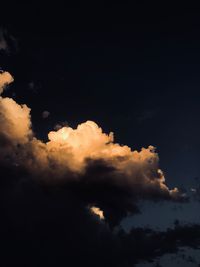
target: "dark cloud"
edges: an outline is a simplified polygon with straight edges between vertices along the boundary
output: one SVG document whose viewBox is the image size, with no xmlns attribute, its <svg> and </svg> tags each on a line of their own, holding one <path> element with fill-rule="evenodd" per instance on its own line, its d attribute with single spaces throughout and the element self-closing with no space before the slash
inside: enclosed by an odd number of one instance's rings
<svg viewBox="0 0 200 267">
<path fill-rule="evenodd" d="M 48 111 L 43 111 L 42 113 L 42 117 L 43 119 L 47 119 L 50 115 L 50 112 Z"/>
<path fill-rule="evenodd" d="M 164 190 L 160 190 L 159 184 L 158 186 L 153 185 L 152 187 L 143 183 L 137 183 L 131 186 L 129 182 L 124 180 L 124 173 L 119 173 L 117 169 L 113 165 L 106 161 L 102 160 L 94 160 L 88 159 L 87 163 L 87 167 L 83 176 L 76 178 L 79 180 L 75 182 L 70 179 L 74 189 L 82 198 L 82 199 L 88 203 L 92 203 L 96 205 L 101 208 L 104 212 L 106 222 L 108 222 L 111 227 L 118 225 L 122 219 L 132 214 L 141 213 L 138 205 L 138 201 L 142 199 L 144 200 L 157 201 L 173 201 L 177 202 L 188 201 L 187 197 L 183 197 L 179 196 L 176 198 L 172 198 L 168 192 Z"/>
<path fill-rule="evenodd" d="M 166 243 L 176 249 L 176 243 L 172 244 L 167 239 L 169 234 L 159 233 L 144 229 L 133 229 L 129 235 L 119 229 L 120 221 L 130 214 L 135 214 L 139 212 L 138 201 L 143 199 L 153 201 L 173 201 L 178 202 L 187 200 L 186 196 L 176 188 L 170 190 L 166 184 L 164 174 L 159 168 L 159 158 L 153 146 L 132 151 L 128 146 L 123 146 L 114 142 L 113 133 L 105 134 L 95 122 L 89 121 L 78 125 L 76 129 L 66 126 L 56 131 L 51 131 L 48 135 L 49 141 L 46 143 L 36 138 L 32 130 L 32 125 L 29 108 L 24 104 L 20 105 L 11 98 L 0 96 L 0 165 L 1 173 L 0 184 L 0 207 L 2 211 L 2 219 L 0 223 L 1 241 L 4 247 L 3 260 L 9 266 L 13 264 L 23 266 L 102 266 L 129 266 L 141 259 L 153 258 L 159 255 L 158 248 L 161 254 L 169 249 L 165 247 Z M 1 77 L 0 92 L 4 90 L 6 85 L 13 81 L 12 76 L 8 73 L 2 73 Z M 100 209 L 103 213 L 105 220 L 101 220 L 89 209 L 94 206 Z M 161 236 L 165 238 L 163 243 Z"/>
<path fill-rule="evenodd" d="M 155 201 L 167 200 L 172 201 L 185 201 L 188 197 L 176 188 L 170 190 L 166 184 L 164 174 L 159 168 L 159 158 L 153 146 L 146 148 L 142 148 L 141 151 L 132 150 L 127 146 L 123 146 L 115 143 L 113 133 L 105 134 L 99 126 L 94 121 L 88 121 L 78 125 L 76 129 L 66 126 L 56 131 L 50 131 L 48 134 L 49 141 L 46 143 L 36 138 L 32 130 L 32 125 L 30 113 L 31 109 L 24 104 L 20 105 L 11 98 L 5 97 L 0 97 L 0 132 L 2 139 L 1 155 L 0 158 L 2 162 L 8 162 L 28 171 L 30 176 L 47 183 L 61 183 L 70 185 L 89 205 L 93 204 L 102 209 L 105 215 L 105 219 L 109 222 L 110 226 L 114 226 L 120 222 L 120 220 L 130 214 L 139 212 L 137 205 L 137 200 L 144 199 Z M 13 81 L 12 76 L 7 72 L 3 72 L 0 77 L 0 93 L 4 91 L 5 86 Z M 47 117 L 50 112 L 44 111 L 43 117 Z"/>
<path fill-rule="evenodd" d="M 8 49 L 7 41 L 6 40 L 4 35 L 6 34 L 4 32 L 1 28 L 0 30 L 0 51 L 3 50 L 3 51 L 7 51 Z"/>
<path fill-rule="evenodd" d="M 185 225 L 175 224 L 175 228 L 162 232 L 145 228 L 133 228 L 128 234 L 122 229 L 116 228 L 114 232 L 108 226 L 106 222 L 100 220 L 90 212 L 87 206 L 87 202 L 77 190 L 66 184 L 47 184 L 35 179 L 31 178 L 28 172 L 16 166 L 10 167 L 10 165 L 1 165 L 0 192 L 0 208 L 1 212 L 0 229 L 1 238 L 0 242 L 2 249 L 1 260 L 2 266 L 81 266 L 103 266 L 108 267 L 121 266 L 132 266 L 141 261 L 152 261 L 167 253 L 176 253 L 180 247 L 185 246 L 196 248 L 200 245 L 200 225 Z"/>
<path fill-rule="evenodd" d="M 158 111 L 157 110 L 149 109 L 147 110 L 145 110 L 139 114 L 137 118 L 138 122 L 143 123 L 147 121 L 148 120 L 150 120 L 157 115 Z"/>
<path fill-rule="evenodd" d="M 16 52 L 18 49 L 18 42 L 16 38 L 5 29 L 1 28 L 0 29 L 0 51 L 2 51 L 6 53 L 6 54 L 10 54 L 12 52 Z"/>
<path fill-rule="evenodd" d="M 195 201 L 200 201 L 200 182 L 199 177 L 195 177 L 193 185 L 190 189 L 192 196 Z"/>
<path fill-rule="evenodd" d="M 55 129 L 56 131 L 64 127 L 69 127 L 69 125 L 67 121 L 63 121 L 65 122 L 61 122 L 57 123 L 54 127 L 54 131 Z"/>
<path fill-rule="evenodd" d="M 194 200 L 199 201 L 200 201 L 200 185 L 196 185 L 198 186 L 194 188 L 191 188 L 191 190 Z"/>
</svg>

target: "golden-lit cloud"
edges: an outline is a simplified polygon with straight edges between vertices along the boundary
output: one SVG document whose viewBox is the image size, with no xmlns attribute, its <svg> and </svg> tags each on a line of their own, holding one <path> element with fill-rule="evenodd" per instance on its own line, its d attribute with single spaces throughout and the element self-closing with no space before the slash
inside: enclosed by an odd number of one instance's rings
<svg viewBox="0 0 200 267">
<path fill-rule="evenodd" d="M 7 97 L 0 97 L 0 141 L 2 142 L 0 160 L 3 161 L 10 161 L 16 165 L 26 169 L 32 176 L 49 181 L 79 181 L 79 186 L 96 188 L 95 190 L 104 190 L 104 188 L 112 188 L 120 190 L 120 194 L 119 198 L 123 196 L 124 204 L 129 199 L 130 202 L 134 199 L 165 199 L 180 200 L 183 196 L 177 188 L 170 190 L 165 182 L 165 177 L 159 167 L 159 158 L 153 146 L 143 148 L 139 151 L 133 150 L 129 147 L 114 142 L 114 135 L 111 131 L 108 135 L 93 121 L 87 121 L 78 125 L 76 129 L 66 126 L 48 133 L 48 140 L 46 143 L 36 138 L 32 132 L 31 125 L 30 109 L 25 104 L 21 105 L 17 103 L 12 99 Z M 14 80 L 8 72 L 0 73 L 0 89 L 2 93 L 4 86 Z M 101 209 L 94 206 L 93 212 L 99 212 L 100 217 L 104 216 Z M 94 205 L 96 196 L 92 196 Z M 125 205 L 128 210 L 130 205 L 126 203 Z M 115 196 L 112 201 L 116 201 L 117 197 Z"/>
<path fill-rule="evenodd" d="M 102 210 L 99 208 L 94 206 L 93 205 L 90 209 L 92 213 L 96 215 L 102 220 L 104 219 L 104 215 Z"/>
<path fill-rule="evenodd" d="M 0 96 L 0 134 L 3 136 L 12 143 L 23 143 L 27 142 L 29 137 L 32 133 L 31 127 L 30 110 L 24 103 L 24 105 L 20 105 L 15 102 L 12 98 L 5 97 L 5 98 Z M 8 72 L 2 72 L 4 73 L 0 73 L 0 93 L 2 93 L 5 87 L 9 84 L 13 82 L 14 80 L 10 73 Z"/>
<path fill-rule="evenodd" d="M 10 140 L 15 143 L 17 142 L 22 143 L 28 142 L 28 138 L 31 134 L 32 133 L 31 128 L 30 113 L 30 109 L 25 105 L 18 105 L 13 99 L 9 98 L 4 98 L 0 97 L 0 116 L 1 132 L 4 136 Z"/>
<path fill-rule="evenodd" d="M 1 72 L 0 75 L 0 93 L 1 95 L 3 91 L 5 87 L 5 86 L 13 82 L 14 80 L 10 73 L 8 72 Z"/>
</svg>

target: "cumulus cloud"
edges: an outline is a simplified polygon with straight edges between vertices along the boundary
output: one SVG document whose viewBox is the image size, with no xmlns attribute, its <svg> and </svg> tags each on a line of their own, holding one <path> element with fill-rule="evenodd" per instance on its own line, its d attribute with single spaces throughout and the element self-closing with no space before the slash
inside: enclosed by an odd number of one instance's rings
<svg viewBox="0 0 200 267">
<path fill-rule="evenodd" d="M 110 223 L 114 225 L 118 223 L 122 218 L 130 213 L 138 212 L 137 202 L 139 199 L 162 200 L 179 200 L 186 199 L 181 194 L 177 188 L 171 190 L 167 187 L 163 173 L 159 168 L 159 158 L 153 146 L 143 148 L 139 151 L 133 150 L 127 146 L 123 146 L 114 142 L 114 133 L 106 134 L 94 121 L 87 121 L 78 125 L 76 129 L 66 126 L 54 131 L 48 133 L 48 140 L 46 143 L 36 138 L 32 132 L 31 125 L 30 109 L 25 104 L 20 105 L 10 98 L 6 98 L 0 97 L 0 136 L 2 145 L 1 150 L 1 160 L 14 162 L 16 166 L 26 169 L 29 174 L 42 180 L 48 183 L 68 183 L 73 189 L 83 200 L 87 205 L 91 203 L 98 206 L 104 213 L 105 219 Z M 6 85 L 14 80 L 9 73 L 3 72 L 0 77 L 1 92 Z"/>
<path fill-rule="evenodd" d="M 28 140 L 28 136 L 31 135 L 31 128 L 30 113 L 30 109 L 25 105 L 20 105 L 15 102 L 12 98 L 5 97 L 5 98 L 0 96 L 0 131 L 1 137 L 8 141 L 8 143 L 13 144 L 20 143 L 22 144 L 27 142 Z M 0 73 L 0 92 L 2 93 L 6 85 L 7 85 L 14 81 L 13 77 L 7 72 L 2 72 L 4 73 Z"/>
<path fill-rule="evenodd" d="M 75 129 L 60 123 L 60 127 L 49 132 L 47 142 L 37 139 L 32 130 L 30 108 L 23 104 L 18 104 L 11 98 L 0 96 L 0 204 L 1 214 L 0 227 L 2 254 L 1 263 L 6 266 L 92 266 L 107 266 L 111 267 L 134 266 L 139 260 L 152 259 L 168 252 L 176 252 L 179 245 L 199 245 L 199 226 L 185 227 L 176 226 L 175 230 L 167 230 L 167 232 L 159 232 L 148 229 L 133 229 L 129 234 L 117 227 L 112 231 L 113 227 L 119 225 L 120 220 L 130 214 L 139 212 L 138 203 L 139 199 L 178 201 L 185 200 L 185 196 L 176 188 L 170 190 L 166 184 L 163 172 L 159 169 L 159 157 L 152 145 L 139 151 L 133 150 L 127 146 L 123 146 L 114 142 L 114 136 L 113 132 L 106 134 L 94 121 L 87 121 L 78 125 Z M 6 85 L 13 81 L 12 75 L 4 72 L 0 76 L 0 89 L 2 93 Z"/>
<path fill-rule="evenodd" d="M 4 136 L 13 143 L 26 143 L 28 140 L 28 138 L 31 133 L 30 110 L 26 105 L 18 105 L 13 99 L 9 98 L 0 98 L 0 118 L 1 130 L 1 134 Z"/>
<path fill-rule="evenodd" d="M 7 85 L 13 82 L 14 80 L 10 73 L 8 72 L 0 72 L 0 96 L 3 92 L 3 91 L 6 86 Z"/>
</svg>

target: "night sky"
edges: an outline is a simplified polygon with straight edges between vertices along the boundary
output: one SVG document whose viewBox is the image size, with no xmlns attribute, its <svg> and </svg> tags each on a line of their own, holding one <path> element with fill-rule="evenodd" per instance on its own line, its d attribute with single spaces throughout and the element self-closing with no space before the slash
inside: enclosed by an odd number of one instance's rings
<svg viewBox="0 0 200 267">
<path fill-rule="evenodd" d="M 200 258 L 198 249 L 200 245 L 200 166 L 199 162 L 200 134 L 200 10 L 188 7 L 156 6 L 150 4 L 115 4 L 111 5 L 100 2 L 93 4 L 67 5 L 54 3 L 43 6 L 36 3 L 9 4 L 2 7 L 0 23 L 0 75 L 8 71 L 15 80 L 0 84 L 0 182 L 0 201 L 1 217 L 0 228 L 2 251 L 0 257 L 0 266 L 117 266 L 123 267 L 132 266 L 144 267 L 165 266 L 200 266 Z M 86 152 L 82 147 L 94 138 L 87 131 L 80 134 L 80 144 L 72 153 L 69 142 L 69 155 L 63 164 L 62 157 L 66 150 L 57 150 L 53 143 L 50 149 L 47 145 L 49 131 L 55 131 L 55 135 L 63 127 L 76 129 L 80 124 L 92 120 L 107 134 L 114 132 L 114 143 L 127 146 L 134 150 L 148 149 L 140 163 L 132 163 L 128 151 L 114 155 L 110 149 L 108 153 L 101 150 L 94 139 Z M 3 104 L 8 97 L 19 104 L 26 104 L 31 110 L 31 125 L 27 126 L 29 133 L 22 138 L 16 129 L 23 124 L 11 105 Z M 104 212 L 104 220 L 90 210 L 93 205 Z M 48 163 L 40 160 L 40 146 L 44 149 Z M 163 171 L 167 188 L 163 188 L 158 169 Z M 113 142 L 110 138 L 104 143 L 105 149 Z M 171 194 L 169 190 L 178 187 L 178 193 Z M 79 163 L 82 153 L 87 153 L 83 157 L 85 164 Z M 156 150 L 151 150 L 148 146 L 154 146 Z M 28 115 L 23 119 L 30 121 Z"/>
</svg>

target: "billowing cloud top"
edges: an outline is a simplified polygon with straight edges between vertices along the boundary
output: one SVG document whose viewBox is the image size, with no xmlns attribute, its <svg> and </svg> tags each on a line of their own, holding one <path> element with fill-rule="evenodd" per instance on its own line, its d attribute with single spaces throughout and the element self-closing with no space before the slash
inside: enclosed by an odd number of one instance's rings
<svg viewBox="0 0 200 267">
<path fill-rule="evenodd" d="M 99 207 L 92 206 L 90 209 L 91 212 L 96 215 L 102 220 L 104 219 L 103 211 L 98 208 Z"/>
<path fill-rule="evenodd" d="M 8 72 L 1 72 L 0 75 L 0 93 L 1 95 L 3 91 L 5 86 L 8 84 L 9 84 L 14 81 L 14 80 L 10 73 Z"/>
<path fill-rule="evenodd" d="M 170 190 L 165 183 L 165 179 L 163 173 L 159 168 L 159 158 L 153 146 L 146 148 L 142 148 L 141 151 L 131 150 L 128 146 L 124 146 L 114 143 L 114 137 L 113 133 L 105 134 L 99 126 L 93 121 L 87 121 L 81 124 L 75 129 L 68 127 L 63 127 L 56 131 L 51 131 L 48 135 L 49 141 L 45 143 L 35 137 L 32 131 L 31 126 L 30 108 L 25 105 L 19 105 L 13 99 L 0 97 L 0 138 L 1 146 L 0 161 L 9 164 L 13 164 L 19 168 L 24 168 L 33 176 L 41 179 L 47 182 L 58 182 L 74 183 L 77 190 L 88 204 L 96 205 L 104 211 L 105 218 L 112 217 L 112 211 L 120 213 L 119 218 L 125 216 L 130 212 L 137 211 L 136 202 L 139 199 L 158 199 L 181 200 L 182 196 L 177 188 Z M 13 81 L 12 77 L 8 72 L 0 73 L 0 93 L 6 85 Z"/>
</svg>

